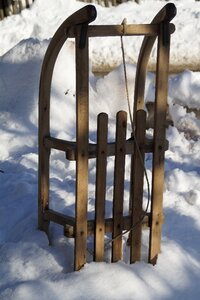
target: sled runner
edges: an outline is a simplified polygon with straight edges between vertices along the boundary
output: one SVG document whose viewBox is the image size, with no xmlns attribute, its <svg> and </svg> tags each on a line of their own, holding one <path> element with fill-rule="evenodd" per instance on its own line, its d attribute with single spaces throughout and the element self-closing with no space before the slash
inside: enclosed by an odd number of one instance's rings
<svg viewBox="0 0 200 300">
<path fill-rule="evenodd" d="M 112 263 L 122 259 L 122 236 L 123 232 L 129 232 L 130 256 L 130 262 L 133 263 L 141 259 L 141 237 L 143 228 L 149 228 L 149 262 L 155 264 L 160 250 L 161 232 L 163 221 L 163 195 L 164 173 L 164 154 L 168 146 L 165 136 L 168 83 L 169 54 L 170 46 L 170 36 L 176 28 L 170 22 L 176 14 L 176 7 L 169 2 L 155 17 L 151 24 L 130 25 L 126 24 L 118 25 L 89 25 L 96 17 L 96 10 L 94 6 L 87 5 L 66 19 L 56 32 L 51 41 L 45 55 L 41 73 L 39 96 L 39 181 L 38 216 L 39 228 L 48 234 L 49 223 L 54 222 L 64 226 L 66 236 L 73 237 L 75 241 L 74 252 L 74 269 L 78 270 L 86 263 L 87 243 L 88 236 L 94 236 L 94 261 L 103 261 L 105 243 L 104 236 L 107 232 L 112 234 L 111 244 L 112 248 Z M 116 139 L 114 143 L 108 143 L 107 139 L 108 125 L 108 115 L 102 112 L 97 117 L 97 144 L 89 143 L 89 108 L 88 103 L 89 99 L 88 82 L 89 56 L 88 52 L 89 38 L 106 36 L 138 36 L 145 35 L 140 51 L 137 66 L 135 85 L 132 132 L 132 138 L 126 140 L 127 115 L 126 111 L 118 111 L 116 118 Z M 76 47 L 76 142 L 58 139 L 51 136 L 50 125 L 50 105 L 51 83 L 54 66 L 60 50 L 67 38 L 74 38 Z M 50 209 L 49 202 L 49 164 L 50 152 L 51 148 L 66 152 L 66 159 L 76 161 L 76 180 L 75 217 L 67 216 Z M 157 60 L 155 94 L 154 131 L 152 140 L 146 137 L 146 113 L 144 109 L 144 101 L 145 81 L 148 63 L 152 48 L 157 39 Z M 87 215 L 88 191 L 88 160 L 92 158 L 96 158 L 96 179 L 95 220 L 88 220 Z M 105 219 L 106 170 L 108 156 L 115 156 L 113 196 L 113 217 Z M 144 180 L 147 176 L 145 168 L 145 153 L 152 153 L 152 173 L 150 210 L 143 210 L 143 190 Z M 131 155 L 130 202 L 130 212 L 128 216 L 123 215 L 124 176 L 125 160 L 126 155 Z"/>
</svg>

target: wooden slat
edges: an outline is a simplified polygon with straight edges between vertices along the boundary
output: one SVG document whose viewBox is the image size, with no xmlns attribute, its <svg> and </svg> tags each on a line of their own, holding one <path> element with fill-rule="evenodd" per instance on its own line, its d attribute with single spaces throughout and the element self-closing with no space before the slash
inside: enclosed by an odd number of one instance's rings
<svg viewBox="0 0 200 300">
<path fill-rule="evenodd" d="M 158 27 L 157 25 L 141 24 L 132 24 L 130 25 L 91 25 L 90 24 L 88 33 L 90 37 L 94 37 L 113 36 L 118 36 L 125 35 L 123 36 L 142 35 L 153 35 L 153 36 L 158 34 Z"/>
<path fill-rule="evenodd" d="M 76 50 L 76 138 L 77 142 L 76 163 L 76 203 L 75 208 L 76 212 L 75 215 L 76 221 L 75 236 L 75 240 L 74 267 L 76 271 L 83 267 L 86 261 L 87 237 L 87 212 L 88 190 L 88 134 L 89 126 L 88 121 L 89 117 L 88 106 L 88 95 L 89 91 L 88 88 L 89 72 L 88 67 L 89 63 L 88 54 L 88 42 L 87 33 L 85 37 L 81 37 L 81 33 L 83 33 L 83 28 L 80 24 L 78 27 L 77 25 Z"/>
<path fill-rule="evenodd" d="M 122 230 L 129 230 L 131 228 L 131 224 L 132 220 L 131 221 L 131 216 L 123 216 L 122 221 Z M 111 233 L 113 230 L 113 218 L 109 218 L 105 219 L 105 233 Z M 95 222 L 93 220 L 89 220 L 88 223 L 88 235 L 92 235 L 94 234 L 95 226 Z M 147 214 L 143 220 L 142 223 L 143 228 L 145 229 L 149 228 L 149 215 Z M 162 224 L 164 221 L 164 219 L 162 219 Z"/>
<path fill-rule="evenodd" d="M 161 23 L 161 30 L 158 41 L 157 69 L 156 76 L 156 92 L 155 107 L 154 144 L 153 162 L 152 183 L 152 193 L 151 216 L 150 236 L 149 255 L 149 262 L 155 265 L 157 258 L 158 254 L 160 251 L 160 247 L 162 224 L 163 197 L 164 179 L 164 151 L 165 129 L 165 125 L 167 106 L 168 80 L 169 56 L 169 42 L 165 46 L 163 43 L 163 36 L 162 32 L 163 28 Z"/>
<path fill-rule="evenodd" d="M 141 248 L 142 228 L 142 224 L 141 219 L 144 212 L 142 207 L 143 201 L 143 191 L 144 169 L 144 146 L 145 142 L 146 120 L 146 113 L 143 109 L 136 112 L 136 119 L 135 142 L 135 149 L 133 157 L 133 162 L 132 164 L 133 170 L 131 170 L 130 194 L 130 201 L 132 201 L 131 207 L 132 219 L 132 226 L 135 226 L 133 230 L 131 230 L 130 235 L 130 264 L 140 260 L 141 256 Z"/>
<path fill-rule="evenodd" d="M 59 150 L 66 152 L 66 158 L 73 161 L 76 160 L 76 142 L 67 141 L 51 137 L 45 137 L 44 139 L 44 143 L 45 147 L 51 149 L 51 148 Z M 88 158 L 96 158 L 97 154 L 97 145 L 95 144 L 89 143 L 88 148 Z M 153 139 L 146 138 L 145 141 L 144 149 L 145 153 L 149 153 L 153 152 Z M 126 154 L 133 154 L 134 152 L 134 141 L 130 139 L 131 140 L 127 140 L 125 144 L 126 148 Z M 115 154 L 115 143 L 108 143 L 107 146 L 107 156 L 114 156 Z M 165 140 L 165 151 L 168 150 L 168 144 L 169 144 L 167 140 Z"/>
<path fill-rule="evenodd" d="M 75 233 L 74 227 L 73 225 L 69 225 L 70 221 L 71 222 L 70 219 L 68 223 L 67 221 L 65 225 L 64 223 L 65 235 L 68 237 L 74 238 L 74 231 Z M 122 229 L 124 230 L 128 230 L 131 228 L 132 220 L 131 216 L 123 216 L 122 223 Z M 88 220 L 87 225 L 87 232 L 88 236 L 91 236 L 95 234 L 95 220 Z M 111 233 L 113 230 L 113 218 L 107 218 L 104 220 L 105 226 L 105 233 Z M 148 229 L 149 227 L 149 213 L 147 213 L 147 214 L 142 221 L 142 225 L 143 229 Z M 162 219 L 162 222 L 164 222 L 164 219 Z M 68 216 L 65 217 L 68 219 Z"/>
<path fill-rule="evenodd" d="M 115 159 L 114 182 L 114 186 L 113 209 L 113 231 L 112 238 L 116 240 L 114 240 L 112 246 L 112 262 L 115 262 L 121 259 L 122 255 L 122 236 L 115 238 L 122 233 L 123 211 L 123 207 L 124 185 L 124 181 L 125 159 L 125 145 L 126 137 L 127 117 L 127 113 L 123 111 L 117 112 L 116 135 L 116 148 Z"/>
<path fill-rule="evenodd" d="M 105 205 L 106 183 L 106 177 L 107 155 L 107 146 L 108 124 L 108 114 L 102 113 L 98 115 L 97 138 L 97 151 L 96 174 L 96 194 L 95 199 L 96 197 L 95 208 L 95 230 L 94 253 L 94 260 L 98 262 L 103 261 L 104 255 L 104 244 L 105 222 Z"/>
<path fill-rule="evenodd" d="M 75 154 L 76 152 L 76 142 L 73 142 L 64 140 L 51 137 L 45 137 L 44 139 L 44 143 L 45 147 L 49 148 L 50 150 L 51 148 L 66 152 L 67 153 L 71 151 L 71 156 L 73 156 L 73 160 L 76 160 Z"/>
<path fill-rule="evenodd" d="M 128 36 L 138 36 L 142 35 L 152 37 L 156 37 L 159 33 L 159 25 L 157 24 L 128 24 L 126 25 L 90 25 L 88 28 L 88 37 L 92 37 L 121 36 L 121 35 Z M 75 29 L 71 28 L 68 34 L 69 34 L 70 39 L 71 38 L 75 37 Z M 172 33 L 176 30 L 174 24 L 170 24 L 170 33 Z"/>
<path fill-rule="evenodd" d="M 63 225 L 63 226 L 67 224 L 71 226 L 75 226 L 75 218 L 70 216 L 67 216 L 63 214 L 50 209 L 44 211 L 44 219 L 48 221 L 51 221 L 58 224 Z"/>
</svg>

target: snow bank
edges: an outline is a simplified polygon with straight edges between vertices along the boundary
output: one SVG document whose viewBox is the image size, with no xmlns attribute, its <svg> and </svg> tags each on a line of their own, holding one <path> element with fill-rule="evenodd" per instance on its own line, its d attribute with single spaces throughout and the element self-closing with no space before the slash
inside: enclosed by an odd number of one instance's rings
<svg viewBox="0 0 200 300">
<path fill-rule="evenodd" d="M 187 107 L 192 108 L 200 109 L 200 84 L 199 86 L 200 78 L 200 72 L 193 72 L 189 70 L 185 70 L 185 71 L 180 74 L 180 75 L 170 78 L 169 84 L 170 86 L 170 97 L 173 98 L 173 102 Z"/>
</svg>

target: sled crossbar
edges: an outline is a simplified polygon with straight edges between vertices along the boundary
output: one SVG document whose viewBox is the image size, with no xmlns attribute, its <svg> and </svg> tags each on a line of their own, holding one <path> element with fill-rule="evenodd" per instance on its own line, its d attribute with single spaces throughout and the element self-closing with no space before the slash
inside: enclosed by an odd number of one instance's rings
<svg viewBox="0 0 200 300">
<path fill-rule="evenodd" d="M 143 229 L 149 229 L 149 239 L 148 262 L 155 265 L 160 250 L 162 225 L 164 220 L 163 211 L 164 159 L 165 152 L 168 148 L 168 142 L 165 137 L 167 101 L 170 40 L 170 36 L 176 28 L 170 22 L 176 14 L 176 9 L 173 3 L 167 3 L 155 17 L 151 24 L 131 25 L 89 25 L 96 17 L 96 10 L 94 6 L 87 5 L 66 19 L 53 36 L 45 55 L 41 73 L 39 95 L 39 136 L 38 221 L 39 229 L 49 234 L 49 223 L 53 222 L 63 226 L 65 236 L 74 238 L 74 270 L 78 270 L 86 264 L 87 250 L 87 238 L 93 235 L 94 241 L 93 259 L 98 262 L 104 260 L 106 243 L 104 234 L 110 234 L 111 261 L 116 262 L 122 259 L 122 235 L 129 230 L 130 264 L 141 260 L 142 236 Z M 118 36 L 123 35 L 131 36 L 138 35 L 143 35 L 144 37 L 139 54 L 136 72 L 135 83 L 133 115 L 133 130 L 131 138 L 127 139 L 127 112 L 119 111 L 116 116 L 116 134 L 114 143 L 108 142 L 108 126 L 109 116 L 103 112 L 97 116 L 97 144 L 89 143 L 89 37 Z M 67 38 L 75 38 L 76 70 L 76 142 L 63 140 L 51 136 L 50 123 L 50 106 L 51 84 L 54 67 L 58 55 Z M 65 152 L 67 160 L 75 161 L 76 168 L 75 173 L 75 206 L 74 217 L 66 215 L 51 209 L 49 201 L 50 174 L 50 154 L 52 148 Z M 148 61 L 154 44 L 157 39 L 157 60 L 155 88 L 155 102 L 153 135 L 150 139 L 146 132 L 146 114 L 144 101 L 145 85 Z M 95 211 L 94 219 L 88 219 L 88 177 L 89 173 L 88 162 L 91 158 L 96 158 Z M 105 218 L 106 197 L 107 161 L 108 156 L 114 156 L 114 174 L 112 212 L 112 218 Z M 146 176 L 145 159 L 147 153 L 152 153 L 152 159 L 151 202 L 149 210 L 144 209 L 144 180 Z M 125 163 L 128 154 L 132 158 L 129 166 L 130 180 L 129 211 L 128 215 L 124 215 L 124 198 L 125 174 L 127 167 Z"/>
<path fill-rule="evenodd" d="M 45 211 L 44 212 L 44 219 L 47 221 L 51 221 L 57 224 L 64 226 L 64 232 L 67 237 L 71 238 L 75 236 L 75 217 L 67 216 L 65 215 L 50 209 L 49 209 Z M 95 220 L 87 220 L 87 232 L 88 236 L 94 235 L 95 231 Z M 104 219 L 105 223 L 105 233 L 110 233 L 112 232 L 113 224 L 113 218 L 106 218 Z M 122 229 L 125 230 L 129 230 L 131 227 L 131 217 L 129 216 L 123 216 Z M 148 228 L 149 226 L 149 215 L 148 213 L 142 221 L 142 224 L 144 228 Z"/>
<path fill-rule="evenodd" d="M 76 161 L 76 150 L 77 152 L 76 142 L 73 142 L 55 138 L 51 137 L 48 137 L 44 138 L 44 144 L 47 148 L 51 149 L 55 149 L 66 152 L 66 158 L 71 161 Z M 89 159 L 98 157 L 97 156 L 97 144 L 88 143 L 88 157 Z M 134 145 L 133 140 L 126 140 L 125 145 L 125 153 L 126 155 L 135 153 L 134 152 Z M 145 141 L 144 148 L 145 153 L 149 153 L 153 152 L 153 140 L 149 138 L 148 137 Z M 115 142 L 113 142 L 107 144 L 107 156 L 114 156 L 115 154 Z M 166 151 L 168 148 L 168 140 L 164 140 L 164 150 Z"/>
<path fill-rule="evenodd" d="M 158 24 L 135 24 L 133 25 L 91 25 L 88 27 L 87 36 L 90 37 L 96 37 L 115 36 L 157 36 L 159 33 L 160 28 Z M 77 37 L 76 36 L 76 27 L 73 28 L 72 27 L 68 33 L 68 37 L 73 38 Z M 175 31 L 175 27 L 174 24 L 170 24 L 169 27 L 170 34 L 171 34 Z"/>
</svg>

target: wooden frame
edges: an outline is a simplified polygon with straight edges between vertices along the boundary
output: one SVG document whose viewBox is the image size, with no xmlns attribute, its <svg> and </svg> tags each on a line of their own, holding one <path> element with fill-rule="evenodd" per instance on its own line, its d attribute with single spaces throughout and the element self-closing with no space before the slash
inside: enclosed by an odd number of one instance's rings
<svg viewBox="0 0 200 300">
<path fill-rule="evenodd" d="M 161 231 L 163 221 L 162 202 L 164 175 L 164 153 L 168 147 L 168 143 L 165 138 L 165 127 L 168 77 L 170 34 L 174 32 L 175 28 L 170 22 L 177 12 L 174 4 L 167 4 L 157 15 L 151 24 L 131 25 L 88 25 L 97 18 L 95 6 L 87 5 L 66 19 L 56 32 L 51 41 L 45 55 L 41 73 L 39 96 L 39 172 L 38 223 L 39 229 L 44 231 L 48 234 L 49 223 L 54 222 L 64 226 L 65 235 L 75 239 L 74 256 L 74 269 L 78 270 L 86 263 L 87 238 L 90 234 L 94 236 L 94 261 L 102 261 L 104 257 L 104 233 L 112 232 L 112 262 L 122 259 L 122 234 L 124 230 L 130 230 L 130 243 L 131 247 L 130 258 L 131 263 L 141 259 L 141 242 L 142 228 L 150 228 L 149 249 L 149 262 L 155 264 L 160 249 Z M 123 35 L 145 35 L 141 48 L 138 61 L 135 84 L 134 109 L 134 126 L 133 139 L 126 140 L 126 112 L 122 111 L 117 113 L 116 130 L 116 143 L 107 143 L 107 136 L 108 116 L 102 112 L 98 117 L 97 144 L 89 144 L 88 139 L 89 134 L 88 81 L 88 49 L 89 37 L 102 36 L 120 36 Z M 66 141 L 52 137 L 50 131 L 50 97 L 52 76 L 55 63 L 61 48 L 68 37 L 75 38 L 76 52 L 76 142 Z M 66 152 L 66 159 L 76 161 L 76 179 L 75 218 L 61 214 L 49 208 L 49 160 L 51 147 Z M 154 133 L 153 139 L 147 139 L 146 134 L 146 114 L 144 110 L 144 95 L 147 66 L 151 50 L 157 38 L 158 42 L 158 51 L 157 58 Z M 105 201 L 107 156 L 115 156 L 114 190 L 113 209 L 113 217 L 105 220 Z M 88 182 L 88 162 L 89 158 L 96 158 L 97 162 L 96 181 L 96 191 L 95 220 L 87 220 Z M 144 215 L 142 206 L 143 200 L 143 188 L 145 155 L 149 152 L 153 153 L 152 174 L 153 174 L 152 185 L 151 210 Z M 127 217 L 123 215 L 123 199 L 125 158 L 127 154 L 132 155 L 130 186 L 130 213 Z"/>
</svg>

